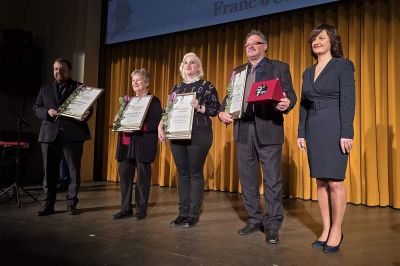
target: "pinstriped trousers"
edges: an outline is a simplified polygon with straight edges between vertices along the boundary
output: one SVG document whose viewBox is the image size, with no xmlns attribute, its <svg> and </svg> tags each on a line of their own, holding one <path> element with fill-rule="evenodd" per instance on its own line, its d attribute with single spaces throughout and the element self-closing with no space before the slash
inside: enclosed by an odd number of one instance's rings
<svg viewBox="0 0 400 266">
<path fill-rule="evenodd" d="M 257 136 L 254 122 L 245 122 L 245 127 L 248 127 L 247 136 L 247 143 L 236 143 L 237 147 L 237 156 L 239 177 L 242 189 L 242 195 L 244 206 L 248 214 L 250 224 L 257 224 L 262 223 L 265 231 L 273 230 L 274 231 L 279 231 L 283 220 L 282 185 L 281 165 L 282 151 L 282 144 L 272 145 L 260 145 Z M 266 211 L 265 217 L 260 204 L 259 181 L 259 163 L 261 163 L 265 191 L 264 195 L 265 199 Z"/>
</svg>

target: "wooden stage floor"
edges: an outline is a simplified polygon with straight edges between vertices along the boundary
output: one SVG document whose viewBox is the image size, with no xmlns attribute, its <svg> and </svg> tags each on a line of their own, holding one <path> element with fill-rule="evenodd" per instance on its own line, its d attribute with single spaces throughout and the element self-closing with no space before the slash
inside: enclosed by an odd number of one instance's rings
<svg viewBox="0 0 400 266">
<path fill-rule="evenodd" d="M 247 236 L 239 236 L 235 231 L 245 225 L 246 213 L 243 207 L 240 194 L 214 191 L 205 192 L 203 211 L 199 224 L 192 228 L 169 228 L 169 222 L 177 216 L 177 188 L 151 187 L 150 204 L 147 218 L 141 221 L 132 221 L 134 219 L 112 220 L 110 216 L 119 210 L 119 184 L 107 182 L 94 182 L 83 184 L 80 192 L 79 215 L 71 216 L 66 213 L 65 193 L 58 193 L 58 201 L 55 206 L 56 214 L 45 217 L 37 217 L 36 213 L 40 207 L 41 202 L 31 203 L 28 197 L 22 196 L 22 208 L 17 208 L 14 202 L 3 198 L 0 202 L 0 265 L 55 265 L 234 265 L 387 265 L 400 266 L 400 210 L 385 208 L 348 205 L 343 227 L 344 237 L 340 252 L 326 255 L 319 249 L 313 249 L 310 245 L 322 228 L 317 202 L 292 199 L 284 199 L 285 219 L 280 233 L 281 241 L 278 245 L 266 245 L 264 234 L 260 232 Z M 34 195 L 42 191 L 37 186 Z"/>
</svg>

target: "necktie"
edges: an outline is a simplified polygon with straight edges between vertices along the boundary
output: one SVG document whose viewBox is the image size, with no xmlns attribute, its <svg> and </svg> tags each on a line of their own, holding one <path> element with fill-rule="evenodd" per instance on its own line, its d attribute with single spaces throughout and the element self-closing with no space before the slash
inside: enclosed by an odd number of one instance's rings
<svg viewBox="0 0 400 266">
<path fill-rule="evenodd" d="M 247 110 L 248 106 L 247 99 L 250 93 L 251 89 L 252 86 L 255 81 L 256 71 L 256 66 L 252 66 L 249 74 L 247 77 L 246 81 L 244 97 L 243 108 L 244 113 L 248 113 L 253 111 L 251 110 Z"/>
<path fill-rule="evenodd" d="M 57 88 L 58 100 L 61 102 L 62 101 L 65 89 L 66 86 L 64 85 L 58 85 Z"/>
</svg>

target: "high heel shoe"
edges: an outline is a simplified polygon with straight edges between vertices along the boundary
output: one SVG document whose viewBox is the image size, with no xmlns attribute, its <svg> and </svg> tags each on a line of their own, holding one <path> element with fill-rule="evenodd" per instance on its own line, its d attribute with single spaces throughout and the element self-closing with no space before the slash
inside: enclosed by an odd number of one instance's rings
<svg viewBox="0 0 400 266">
<path fill-rule="evenodd" d="M 344 236 L 342 233 L 341 238 L 341 239 L 338 245 L 336 246 L 332 246 L 326 245 L 323 247 L 323 251 L 325 254 L 330 253 L 338 252 L 339 250 L 339 248 L 343 240 Z"/>
<path fill-rule="evenodd" d="M 313 248 L 317 248 L 324 247 L 326 245 L 327 241 L 321 241 L 317 239 L 318 240 L 316 240 L 311 244 Z"/>
</svg>

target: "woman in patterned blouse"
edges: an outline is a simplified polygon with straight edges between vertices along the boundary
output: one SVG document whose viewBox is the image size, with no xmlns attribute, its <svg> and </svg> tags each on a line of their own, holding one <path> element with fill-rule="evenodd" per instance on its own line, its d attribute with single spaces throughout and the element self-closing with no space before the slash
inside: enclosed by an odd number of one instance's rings
<svg viewBox="0 0 400 266">
<path fill-rule="evenodd" d="M 184 56 L 179 70 L 184 81 L 174 86 L 171 93 L 181 94 L 182 93 L 196 92 L 196 98 L 191 103 L 195 111 L 193 121 L 191 140 L 172 140 L 170 143 L 171 149 L 179 176 L 178 186 L 179 194 L 179 215 L 170 224 L 171 227 L 179 226 L 190 227 L 195 225 L 199 220 L 201 206 L 203 198 L 204 186 L 204 180 L 203 169 L 208 152 L 212 144 L 213 138 L 211 122 L 210 116 L 217 116 L 220 105 L 217 92 L 212 83 L 202 79 L 203 73 L 201 62 L 197 55 L 193 53 L 189 53 Z M 163 130 L 163 121 L 161 120 L 158 131 L 158 136 L 161 141 L 165 141 L 165 134 Z"/>
</svg>

